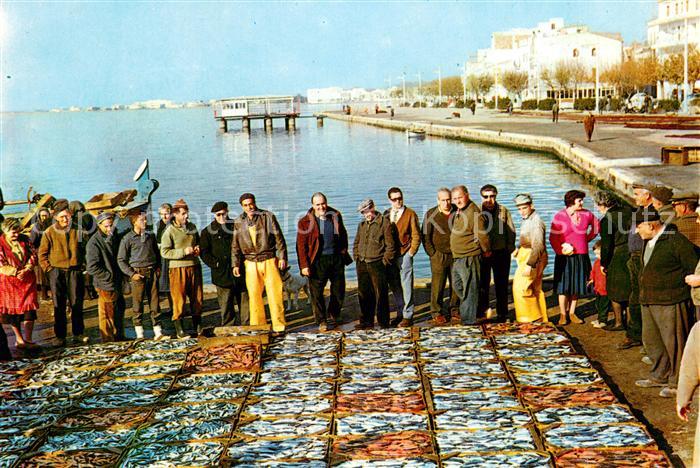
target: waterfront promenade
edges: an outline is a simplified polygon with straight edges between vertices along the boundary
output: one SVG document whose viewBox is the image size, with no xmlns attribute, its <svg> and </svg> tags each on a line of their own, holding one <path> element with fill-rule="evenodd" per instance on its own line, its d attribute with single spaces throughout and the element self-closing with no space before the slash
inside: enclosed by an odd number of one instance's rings
<svg viewBox="0 0 700 468">
<path fill-rule="evenodd" d="M 700 145 L 700 138 L 680 138 L 676 135 L 700 135 L 699 130 L 663 130 L 628 128 L 617 124 L 597 123 L 591 143 L 587 142 L 581 121 L 583 114 L 578 112 L 562 113 L 558 123 L 551 123 L 551 113 L 534 114 L 508 113 L 478 108 L 474 116 L 468 109 L 396 108 L 393 119 L 388 113 L 377 114 L 358 112 L 349 117 L 337 112 L 325 114 L 335 119 L 380 126 L 400 130 L 413 127 L 424 128 L 430 134 L 455 138 L 551 152 L 555 153 L 575 170 L 593 179 L 599 180 L 629 199 L 632 183 L 663 184 L 680 191 L 696 191 L 700 183 L 700 163 L 686 166 L 673 166 L 660 164 L 661 146 L 690 145 Z M 452 117 L 453 112 L 460 112 L 460 118 Z"/>
</svg>

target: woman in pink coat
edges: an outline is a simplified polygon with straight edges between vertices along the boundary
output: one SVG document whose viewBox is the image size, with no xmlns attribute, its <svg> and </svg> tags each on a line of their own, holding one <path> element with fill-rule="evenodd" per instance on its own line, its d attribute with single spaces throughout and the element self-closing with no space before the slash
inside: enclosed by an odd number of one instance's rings
<svg viewBox="0 0 700 468">
<path fill-rule="evenodd" d="M 566 325 L 572 320 L 576 323 L 584 323 L 581 319 L 576 316 L 575 311 L 578 297 L 588 294 L 587 280 L 590 276 L 591 266 L 588 250 L 588 243 L 597 236 L 599 229 L 599 222 L 593 213 L 583 208 L 584 191 L 572 190 L 565 194 L 564 199 L 566 208 L 556 213 L 552 221 L 549 239 L 555 253 L 554 272 L 554 289 L 558 297 L 560 312 L 559 324 Z"/>
</svg>

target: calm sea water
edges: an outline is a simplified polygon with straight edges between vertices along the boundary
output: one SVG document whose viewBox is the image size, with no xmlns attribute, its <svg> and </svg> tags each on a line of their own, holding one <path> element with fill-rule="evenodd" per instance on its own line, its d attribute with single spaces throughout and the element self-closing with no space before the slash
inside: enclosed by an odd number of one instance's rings
<svg viewBox="0 0 700 468">
<path fill-rule="evenodd" d="M 209 208 L 218 200 L 228 201 L 233 215 L 241 212 L 237 197 L 244 192 L 255 193 L 260 207 L 273 210 L 283 227 L 290 252 L 290 259 L 297 273 L 295 249 L 296 222 L 310 206 L 310 195 L 321 190 L 328 196 L 329 204 L 342 212 L 352 241 L 360 218 L 355 209 L 363 198 L 372 197 L 381 210 L 389 206 L 385 191 L 392 186 L 402 187 L 406 204 L 416 210 L 421 218 L 425 211 L 436 204 L 436 188 L 466 184 L 478 202 L 478 188 L 489 182 L 499 188 L 499 201 L 511 210 L 518 226 L 520 218 L 511 200 L 518 192 L 532 193 L 538 211 L 547 223 L 563 205 L 563 195 L 568 189 L 579 188 L 589 194 L 585 204 L 592 209 L 590 195 L 594 188 L 552 156 L 548 155 L 434 138 L 409 142 L 403 133 L 360 125 L 351 125 L 326 119 L 324 128 L 317 128 L 315 119 L 298 119 L 295 133 L 286 132 L 280 120 L 272 133 L 266 133 L 256 121 L 250 134 L 235 129 L 225 134 L 218 131 L 210 108 L 168 110 L 104 112 L 1 114 L 2 134 L 0 153 L 0 183 L 6 199 L 24 198 L 29 185 L 39 192 L 69 199 L 88 200 L 93 194 L 131 188 L 132 176 L 144 158 L 149 158 L 152 178 L 159 180 L 160 188 L 154 195 L 154 210 L 163 202 L 184 198 L 190 206 L 192 220 L 201 229 L 213 220 Z M 422 250 L 416 258 L 417 277 L 430 277 L 428 258 Z M 354 268 L 348 268 L 348 278 L 355 278 Z"/>
</svg>

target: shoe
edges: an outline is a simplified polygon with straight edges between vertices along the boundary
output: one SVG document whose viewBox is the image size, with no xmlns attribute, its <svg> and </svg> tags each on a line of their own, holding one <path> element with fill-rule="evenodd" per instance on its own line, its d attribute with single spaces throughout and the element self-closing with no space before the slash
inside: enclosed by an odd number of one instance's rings
<svg viewBox="0 0 700 468">
<path fill-rule="evenodd" d="M 285 331 L 283 330 L 281 331 L 275 331 L 271 332 L 270 336 L 273 338 L 279 338 L 284 336 L 285 335 Z"/>
<path fill-rule="evenodd" d="M 327 328 L 327 330 L 332 330 L 336 328 L 337 328 L 337 322 L 333 317 L 329 317 L 326 322 Z"/>
<path fill-rule="evenodd" d="M 179 319 L 178 320 L 174 320 L 173 322 L 176 332 L 177 339 L 184 339 L 189 338 L 189 334 L 188 336 L 184 331 L 182 327 L 182 321 L 183 320 Z"/>
<path fill-rule="evenodd" d="M 390 324 L 392 327 L 396 327 L 402 322 L 403 318 L 403 316 L 401 315 L 399 315 L 392 320 L 391 320 Z"/>
<path fill-rule="evenodd" d="M 644 364 L 651 365 L 653 364 L 653 361 L 647 356 L 643 356 L 641 360 Z"/>
<path fill-rule="evenodd" d="M 154 340 L 157 341 L 162 341 L 169 340 L 171 336 L 162 334 L 162 327 L 158 325 L 153 326 L 154 334 Z"/>
<path fill-rule="evenodd" d="M 397 326 L 400 328 L 412 327 L 413 323 L 412 319 L 402 319 L 400 323 Z"/>
<path fill-rule="evenodd" d="M 560 314 L 559 319 L 557 323 L 557 325 L 562 326 L 568 325 L 570 322 L 571 321 L 567 317 Z"/>
<path fill-rule="evenodd" d="M 81 344 L 85 344 L 89 343 L 90 339 L 88 336 L 82 335 L 77 335 L 73 337 L 73 342 L 76 343 Z"/>
<path fill-rule="evenodd" d="M 641 346 L 641 342 L 636 340 L 633 340 L 627 337 L 621 343 L 617 345 L 617 349 L 622 350 L 627 349 L 638 346 Z"/>
<path fill-rule="evenodd" d="M 677 393 L 677 388 L 665 387 L 660 391 L 659 396 L 665 398 L 675 398 Z"/>
<path fill-rule="evenodd" d="M 642 388 L 662 387 L 666 387 L 666 383 L 660 382 L 655 381 L 651 379 L 642 379 L 644 380 L 639 380 L 635 381 L 635 385 Z"/>
<path fill-rule="evenodd" d="M 610 324 L 603 327 L 603 330 L 608 331 L 623 331 L 625 330 L 624 326 L 620 325 Z"/>
<path fill-rule="evenodd" d="M 364 330 L 373 329 L 374 327 L 374 325 L 372 324 L 368 324 L 360 322 L 354 326 L 354 330 Z"/>
<path fill-rule="evenodd" d="M 320 333 L 324 333 L 328 330 L 328 326 L 326 322 L 321 322 L 318 327 L 318 332 Z"/>
<path fill-rule="evenodd" d="M 29 350 L 37 350 L 41 348 L 41 346 L 34 342 L 29 341 L 25 341 L 25 348 Z"/>
<path fill-rule="evenodd" d="M 64 338 L 57 338 L 57 346 L 60 347 L 65 347 L 67 343 L 66 339 Z"/>
<path fill-rule="evenodd" d="M 450 320 L 451 324 L 453 324 L 457 325 L 461 324 L 461 315 L 458 313 L 452 313 L 451 316 Z"/>
<path fill-rule="evenodd" d="M 575 314 L 571 314 L 570 317 L 571 322 L 575 323 L 576 324 L 584 324 L 585 322 L 584 320 L 580 318 L 574 313 Z"/>
<path fill-rule="evenodd" d="M 143 326 L 137 326 L 133 327 L 135 328 L 136 339 L 138 340 L 142 340 L 144 337 L 144 330 Z"/>
<path fill-rule="evenodd" d="M 438 326 L 447 324 L 448 322 L 447 318 L 440 314 L 433 316 L 433 323 Z"/>
<path fill-rule="evenodd" d="M 380 323 L 379 326 L 380 329 L 386 329 L 395 328 L 390 324 L 384 324 Z"/>
</svg>

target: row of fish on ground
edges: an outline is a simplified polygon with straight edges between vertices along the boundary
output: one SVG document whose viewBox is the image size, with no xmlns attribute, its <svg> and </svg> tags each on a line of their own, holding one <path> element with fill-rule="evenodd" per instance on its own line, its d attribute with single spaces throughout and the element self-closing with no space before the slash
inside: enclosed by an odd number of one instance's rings
<svg viewBox="0 0 700 468">
<path fill-rule="evenodd" d="M 0 363 L 0 468 L 19 466 L 260 466 L 305 467 L 404 466 L 411 467 L 502 466 L 671 466 L 667 458 L 625 405 L 620 404 L 585 356 L 578 355 L 565 336 L 547 324 L 494 324 L 477 326 L 374 330 L 323 334 L 295 333 L 262 348 L 259 342 L 219 342 L 204 345 L 196 340 L 144 341 L 65 349 L 51 358 Z M 241 334 L 262 333 L 251 329 Z"/>
</svg>

